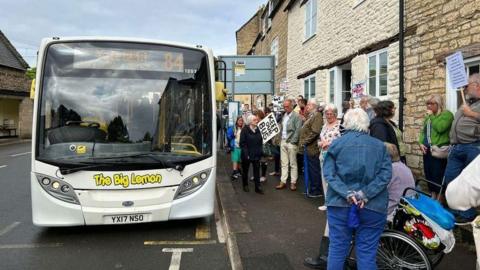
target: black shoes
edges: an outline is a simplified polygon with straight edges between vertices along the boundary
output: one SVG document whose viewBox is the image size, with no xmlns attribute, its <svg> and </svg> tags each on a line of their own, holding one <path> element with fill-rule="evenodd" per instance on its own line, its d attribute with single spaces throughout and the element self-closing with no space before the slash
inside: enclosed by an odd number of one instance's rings
<svg viewBox="0 0 480 270">
<path fill-rule="evenodd" d="M 264 192 L 262 188 L 261 187 L 257 187 L 256 189 L 255 187 L 255 192 L 259 194 L 264 195 Z"/>
<path fill-rule="evenodd" d="M 263 195 L 264 193 L 263 189 L 260 187 L 256 187 L 255 190 L 256 193 Z M 250 191 L 248 185 L 244 186 L 243 185 L 243 190 L 244 192 L 248 192 Z"/>
<path fill-rule="evenodd" d="M 319 254 L 316 258 L 308 257 L 304 260 L 304 265 L 310 268 L 315 269 L 327 269 L 328 250 L 329 246 L 329 238 L 324 236 L 323 236 L 320 243 L 320 247 Z"/>
<path fill-rule="evenodd" d="M 241 174 L 239 170 L 235 170 L 235 172 L 234 170 L 231 176 L 232 180 L 236 180 L 240 178 L 241 176 Z"/>
<path fill-rule="evenodd" d="M 304 261 L 304 265 L 312 269 L 327 269 L 327 261 L 320 258 L 319 257 L 315 258 L 307 257 Z"/>
</svg>

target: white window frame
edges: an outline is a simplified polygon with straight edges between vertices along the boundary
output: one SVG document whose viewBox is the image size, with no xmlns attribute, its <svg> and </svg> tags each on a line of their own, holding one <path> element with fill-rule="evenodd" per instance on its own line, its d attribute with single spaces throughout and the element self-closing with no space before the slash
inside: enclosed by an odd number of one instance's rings
<svg viewBox="0 0 480 270">
<path fill-rule="evenodd" d="M 305 99 L 308 100 L 311 98 L 315 98 L 316 94 L 316 86 L 317 84 L 315 75 L 313 75 L 306 77 L 304 80 L 303 94 Z M 305 83 L 309 84 L 308 85 L 308 92 L 309 93 L 305 92 Z M 312 92 L 312 80 L 316 82 L 315 83 Z M 313 91 L 313 95 L 312 93 Z"/>
<path fill-rule="evenodd" d="M 369 96 L 370 94 L 370 58 L 375 55 L 375 59 L 376 63 L 375 62 L 376 69 L 375 82 L 376 80 L 375 87 L 375 97 L 382 98 L 387 97 L 389 94 L 388 76 L 389 68 L 389 55 L 388 48 L 383 48 L 385 49 L 378 50 L 367 55 L 367 69 L 366 92 Z M 384 95 L 380 95 L 380 54 L 387 52 L 387 93 Z"/>
<path fill-rule="evenodd" d="M 340 67 L 336 66 L 330 69 L 329 68 L 329 72 L 328 79 L 329 77 L 328 97 L 329 103 L 334 104 L 337 108 L 341 108 L 342 104 L 342 70 Z M 332 79 L 331 75 L 333 74 L 333 89 L 332 88 Z M 333 100 L 331 95 L 333 90 L 333 92 Z"/>
<path fill-rule="evenodd" d="M 305 40 L 307 40 L 316 34 L 317 16 L 317 0 L 307 0 L 309 1 L 305 3 L 305 15 L 304 32 L 304 36 Z"/>
<path fill-rule="evenodd" d="M 267 29 L 270 29 L 271 27 L 272 21 L 270 17 L 270 16 L 273 11 L 273 1 L 271 0 L 269 0 L 268 4 L 268 8 L 267 23 Z"/>
<path fill-rule="evenodd" d="M 339 76 L 337 76 L 335 68 L 331 68 L 328 72 L 328 103 L 332 103 L 332 105 L 335 101 L 335 97 L 336 79 Z M 333 93 L 333 97 L 332 99 L 332 95 Z M 332 77 L 333 74 L 333 79 Z M 333 86 L 332 84 L 333 81 Z"/>
<path fill-rule="evenodd" d="M 278 36 L 273 39 L 273 40 L 270 47 L 270 54 L 274 56 L 275 60 L 275 66 L 278 66 L 278 62 L 279 62 L 278 58 L 279 50 L 279 40 Z"/>
<path fill-rule="evenodd" d="M 445 86 L 446 92 L 446 108 L 450 111 L 455 114 L 458 109 L 457 103 L 458 103 L 457 97 L 457 93 L 456 89 L 451 88 L 449 77 L 449 72 L 447 68 L 446 71 L 446 88 Z M 476 65 L 480 65 L 480 56 L 475 56 L 475 57 L 464 59 L 464 63 L 466 68 L 467 76 L 470 76 L 468 67 L 471 66 Z"/>
<path fill-rule="evenodd" d="M 266 14 L 264 18 L 262 18 L 262 35 L 265 36 L 267 31 L 267 27 L 265 19 L 267 18 L 267 16 Z"/>
</svg>

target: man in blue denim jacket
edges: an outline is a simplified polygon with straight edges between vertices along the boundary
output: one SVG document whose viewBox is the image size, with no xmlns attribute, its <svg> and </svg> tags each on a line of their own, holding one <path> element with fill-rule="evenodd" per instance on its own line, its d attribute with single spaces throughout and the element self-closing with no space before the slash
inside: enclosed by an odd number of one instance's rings
<svg viewBox="0 0 480 270">
<path fill-rule="evenodd" d="M 379 140 L 368 135 L 369 117 L 362 109 L 352 109 L 346 114 L 344 124 L 346 131 L 344 135 L 333 142 L 328 150 L 324 163 L 324 176 L 328 184 L 326 203 L 328 208 L 327 215 L 330 232 L 330 241 L 328 259 L 328 269 L 342 269 L 348 253 L 353 233 L 355 229 L 355 240 L 357 263 L 357 269 L 376 269 L 376 255 L 379 239 L 386 223 L 388 200 L 387 186 L 392 177 L 392 167 L 390 157 L 383 143 Z M 356 229 L 350 228 L 348 222 L 350 208 L 354 203 L 358 208 L 359 225 Z"/>
</svg>

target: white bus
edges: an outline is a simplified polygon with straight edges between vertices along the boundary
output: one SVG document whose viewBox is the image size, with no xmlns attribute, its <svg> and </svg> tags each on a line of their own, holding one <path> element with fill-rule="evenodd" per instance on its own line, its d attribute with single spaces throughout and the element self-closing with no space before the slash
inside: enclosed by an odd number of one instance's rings
<svg viewBox="0 0 480 270">
<path fill-rule="evenodd" d="M 71 226 L 101 224 L 118 224 L 185 219 L 209 216 L 214 212 L 215 171 L 216 161 L 215 78 L 213 52 L 205 47 L 140 39 L 86 37 L 88 38 L 51 38 L 42 40 L 38 56 L 33 124 L 31 178 L 32 218 L 36 226 Z"/>
</svg>

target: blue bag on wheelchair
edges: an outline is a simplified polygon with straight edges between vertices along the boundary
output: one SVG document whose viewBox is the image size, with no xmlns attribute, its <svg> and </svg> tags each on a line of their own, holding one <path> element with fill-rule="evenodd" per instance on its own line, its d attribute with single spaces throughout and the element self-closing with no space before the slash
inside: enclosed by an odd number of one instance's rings
<svg viewBox="0 0 480 270">
<path fill-rule="evenodd" d="M 435 222 L 443 228 L 447 230 L 451 230 L 455 224 L 455 220 L 454 216 L 450 212 L 443 208 L 439 202 L 431 198 L 420 193 L 415 194 L 417 195 L 412 196 L 404 197 L 405 200 L 423 214 Z"/>
</svg>

